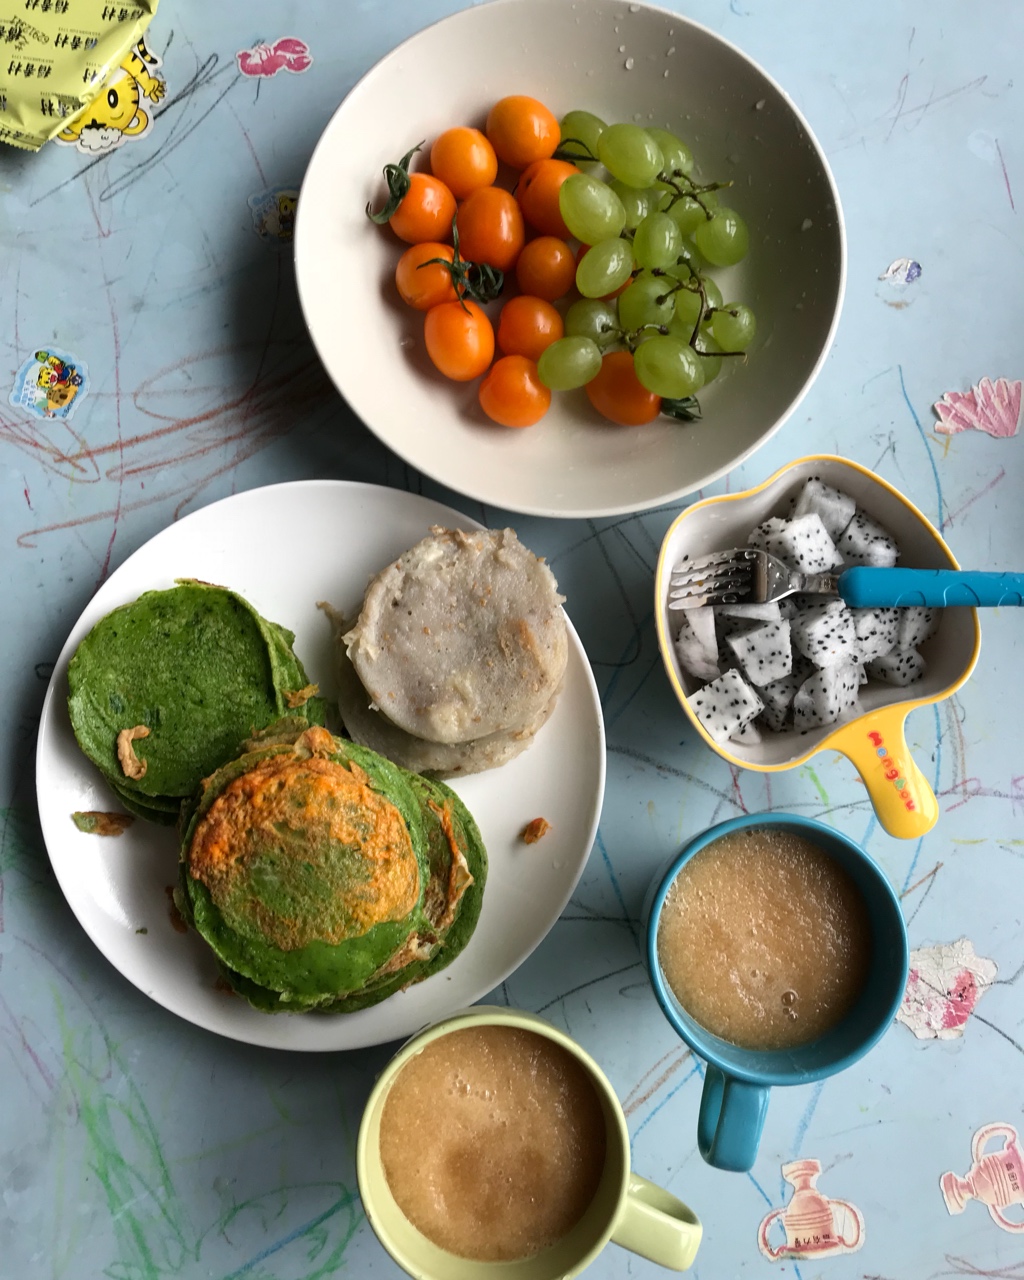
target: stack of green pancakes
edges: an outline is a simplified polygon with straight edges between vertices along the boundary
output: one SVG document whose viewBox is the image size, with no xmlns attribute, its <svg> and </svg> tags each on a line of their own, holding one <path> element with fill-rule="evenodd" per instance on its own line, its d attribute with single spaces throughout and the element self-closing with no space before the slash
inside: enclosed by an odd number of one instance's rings
<svg viewBox="0 0 1024 1280">
<path fill-rule="evenodd" d="M 311 724 L 323 724 L 324 706 L 292 649 L 294 633 L 261 617 L 245 599 L 228 589 L 195 580 L 180 580 L 174 588 L 148 592 L 104 617 L 84 638 L 69 663 L 69 712 L 75 736 L 86 756 L 97 766 L 126 809 L 135 815 L 171 825 L 177 820 L 183 799 L 194 794 L 203 779 L 237 754 L 242 740 L 289 713 Z"/>
<path fill-rule="evenodd" d="M 443 784 L 406 771 L 371 750 L 294 719 L 285 719 L 244 744 L 240 755 L 211 773 L 183 812 L 180 872 L 176 900 L 182 913 L 211 947 L 230 986 L 257 1008 L 266 1012 L 324 1010 L 351 1012 L 371 1005 L 447 966 L 467 944 L 479 918 L 488 860 L 477 825 L 457 795 Z"/>
</svg>

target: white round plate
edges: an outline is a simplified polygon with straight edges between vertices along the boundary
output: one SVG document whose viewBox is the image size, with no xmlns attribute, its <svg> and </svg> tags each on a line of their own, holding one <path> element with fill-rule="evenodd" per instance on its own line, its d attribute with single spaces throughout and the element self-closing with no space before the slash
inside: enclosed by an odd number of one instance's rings
<svg viewBox="0 0 1024 1280">
<path fill-rule="evenodd" d="M 527 752 L 499 769 L 461 779 L 453 784 L 477 820 L 489 853 L 489 876 L 479 925 L 465 951 L 444 971 L 366 1010 L 349 1014 L 265 1015 L 218 988 L 215 959 L 195 931 L 179 932 L 172 925 L 168 889 L 176 881 L 178 853 L 174 830 L 138 820 L 119 838 L 82 834 L 70 819 L 73 811 L 121 809 L 102 777 L 77 747 L 67 711 L 67 663 L 81 640 L 102 616 L 147 590 L 169 588 L 177 578 L 195 577 L 227 586 L 243 595 L 262 615 L 295 631 L 295 652 L 327 698 L 334 694 L 330 627 L 316 603 L 325 599 L 345 611 L 357 609 L 369 578 L 426 535 L 431 524 L 477 529 L 477 523 L 446 506 L 403 491 L 353 482 L 307 481 L 256 489 L 221 500 L 168 527 L 130 557 L 99 590 L 73 629 L 58 661 L 45 699 L 37 749 L 37 794 L 44 838 L 59 883 L 82 926 L 110 962 L 145 994 L 188 1021 L 233 1039 L 271 1047 L 313 1051 L 353 1049 L 406 1037 L 423 1025 L 473 1003 L 504 980 L 543 940 L 568 900 L 591 850 L 600 814 L 605 778 L 604 729 L 598 694 L 583 646 L 571 625 L 567 679 L 555 711 Z M 518 838 L 526 822 L 544 816 L 552 826 L 541 842 L 528 846 Z"/>
<path fill-rule="evenodd" d="M 298 291 L 309 332 L 329 375 L 355 412 L 386 445 L 425 474 L 484 503 L 542 516 L 596 517 L 642 510 L 675 500 L 715 481 L 758 449 L 791 415 L 822 366 L 838 322 L 845 281 L 845 239 L 839 198 L 827 162 L 809 126 L 784 91 L 736 46 L 678 14 L 623 0 L 496 0 L 464 9 L 409 38 L 370 70 L 341 103 L 317 144 L 301 187 L 294 241 Z M 453 384 L 435 371 L 424 351 L 422 314 L 401 304 L 393 281 L 403 245 L 389 228 L 372 225 L 363 212 L 367 201 L 378 207 L 383 192 L 382 167 L 453 124 L 482 125 L 493 102 L 508 94 L 533 94 L 559 116 L 572 108 L 588 108 L 609 122 L 634 120 L 670 128 L 691 144 L 703 177 L 735 183 L 724 198 L 749 222 L 752 248 L 742 264 L 713 272 L 728 302 L 747 302 L 757 314 L 759 331 L 745 367 L 734 359 L 700 397 L 704 422 L 687 425 L 662 417 L 642 427 L 616 427 L 598 416 L 582 391 L 556 393 L 548 414 L 532 428 L 512 431 L 489 423 L 477 404 L 477 383 Z"/>
</svg>

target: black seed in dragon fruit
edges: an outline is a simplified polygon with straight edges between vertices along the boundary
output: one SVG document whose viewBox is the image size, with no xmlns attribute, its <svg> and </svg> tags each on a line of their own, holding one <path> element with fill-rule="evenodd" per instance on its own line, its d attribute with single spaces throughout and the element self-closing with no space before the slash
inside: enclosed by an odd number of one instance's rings
<svg viewBox="0 0 1024 1280">
<path fill-rule="evenodd" d="M 801 573 L 825 573 L 843 562 L 819 515 L 811 513 L 784 522 L 784 526 L 768 537 L 766 550 L 785 562 L 792 569 Z"/>
<path fill-rule="evenodd" d="M 898 625 L 896 636 L 895 647 L 905 650 L 915 648 L 932 636 L 937 629 L 939 620 L 938 610 L 922 606 L 909 606 L 894 611 L 898 616 Z"/>
<path fill-rule="evenodd" d="M 841 665 L 859 658 L 855 625 L 852 613 L 842 600 L 834 600 L 827 603 L 810 606 L 799 613 L 790 623 L 792 645 L 819 668 Z"/>
<path fill-rule="evenodd" d="M 927 669 L 926 660 L 914 649 L 901 649 L 897 648 L 867 663 L 865 668 L 869 677 L 897 686 L 907 686 L 923 678 Z"/>
<path fill-rule="evenodd" d="M 730 670 L 688 697 L 687 702 L 702 725 L 716 743 L 723 744 L 759 714 L 763 707 L 762 700 L 736 670 Z"/>
<path fill-rule="evenodd" d="M 680 665 L 697 679 L 704 681 L 715 680 L 720 674 L 718 659 L 718 642 L 715 630 L 715 619 L 710 605 L 681 611 L 680 625 L 675 641 L 675 649 Z"/>
<path fill-rule="evenodd" d="M 763 736 L 756 720 L 747 723 L 730 738 L 730 743 L 748 746 L 760 745 L 763 741 Z"/>
<path fill-rule="evenodd" d="M 891 534 L 881 525 L 875 521 L 861 508 L 857 508 L 855 515 L 840 536 L 836 544 L 837 550 L 846 565 L 870 565 L 878 567 L 893 567 L 899 558 L 899 550 Z"/>
<path fill-rule="evenodd" d="M 856 706 L 860 679 L 859 672 L 854 665 L 837 665 L 817 671 L 804 682 L 794 697 L 793 708 L 794 725 L 797 730 L 804 731 L 836 723 L 844 714 Z"/>
<path fill-rule="evenodd" d="M 745 677 L 754 685 L 763 685 L 789 674 L 792 669 L 792 648 L 789 622 L 781 620 L 777 622 L 768 622 L 727 638 L 727 644 L 732 651 Z"/>
<path fill-rule="evenodd" d="M 812 476 L 807 478 L 795 498 L 791 514 L 793 518 L 813 513 L 819 516 L 829 536 L 834 540 L 843 532 L 855 514 L 856 504 L 852 497 L 826 484 L 817 477 Z"/>
<path fill-rule="evenodd" d="M 896 646 L 900 610 L 893 608 L 875 607 L 877 608 L 855 608 L 850 610 L 853 617 L 857 640 L 856 648 L 858 658 L 864 663 L 886 653 Z"/>
</svg>

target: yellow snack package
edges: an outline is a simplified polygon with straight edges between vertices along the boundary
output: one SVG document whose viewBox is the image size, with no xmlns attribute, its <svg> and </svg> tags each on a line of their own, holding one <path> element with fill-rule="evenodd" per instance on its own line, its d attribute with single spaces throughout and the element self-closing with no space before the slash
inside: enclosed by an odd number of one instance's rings
<svg viewBox="0 0 1024 1280">
<path fill-rule="evenodd" d="M 159 63 L 148 52 L 142 37 L 156 11 L 159 0 L 137 0 L 131 4 L 111 3 L 107 0 L 0 0 L 0 141 L 34 152 L 54 136 L 62 135 L 62 141 L 78 142 L 86 128 L 95 130 L 97 139 L 110 129 L 129 137 L 144 131 L 150 118 L 140 104 L 143 97 L 155 102 L 164 92 L 164 81 L 151 73 Z"/>
</svg>

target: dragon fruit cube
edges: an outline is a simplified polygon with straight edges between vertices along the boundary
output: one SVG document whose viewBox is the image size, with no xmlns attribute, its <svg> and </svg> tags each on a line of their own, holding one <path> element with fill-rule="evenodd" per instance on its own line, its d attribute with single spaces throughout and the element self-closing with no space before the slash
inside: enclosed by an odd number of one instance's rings
<svg viewBox="0 0 1024 1280">
<path fill-rule="evenodd" d="M 680 665 L 697 679 L 707 681 L 716 679 L 720 673 L 718 662 L 718 644 L 715 632 L 715 620 L 710 605 L 682 611 L 680 625 L 675 641 L 675 649 Z"/>
<path fill-rule="evenodd" d="M 763 708 L 763 701 L 736 670 L 730 670 L 688 697 L 687 702 L 702 725 L 716 743 L 724 744 L 741 729 L 756 718 Z"/>
<path fill-rule="evenodd" d="M 888 652 L 896 646 L 900 610 L 893 608 L 876 607 L 878 608 L 855 608 L 850 611 L 853 616 L 857 642 L 856 647 L 859 661 L 867 662 Z"/>
<path fill-rule="evenodd" d="M 927 661 L 914 649 L 895 649 L 867 663 L 865 669 L 869 677 L 874 678 L 891 685 L 906 686 L 923 678 L 927 669 Z"/>
<path fill-rule="evenodd" d="M 763 735 L 755 720 L 746 724 L 733 735 L 729 741 L 740 745 L 750 746 L 762 744 Z"/>
<path fill-rule="evenodd" d="M 788 522 L 782 517 L 771 517 L 754 528 L 748 537 L 748 546 L 767 551 L 770 538 L 783 529 Z"/>
<path fill-rule="evenodd" d="M 814 669 L 810 663 L 799 654 L 794 654 L 792 668 L 789 674 L 756 689 L 764 704 L 760 718 L 767 728 L 776 732 L 781 731 L 792 718 L 792 710 L 795 694 Z"/>
<path fill-rule="evenodd" d="M 728 636 L 726 643 L 731 649 L 743 673 L 752 684 L 763 685 L 787 675 L 792 669 L 792 651 L 789 621 L 781 621 L 762 624 L 737 635 Z"/>
<path fill-rule="evenodd" d="M 835 600 L 809 607 L 790 622 L 792 645 L 819 668 L 841 665 L 859 657 L 855 624 L 851 611 L 842 600 Z"/>
<path fill-rule="evenodd" d="M 779 602 L 770 601 L 762 603 L 739 603 L 714 606 L 716 616 L 724 618 L 739 618 L 747 621 L 768 622 L 779 622 L 782 617 Z"/>
<path fill-rule="evenodd" d="M 795 728 L 802 731 L 833 724 L 845 713 L 856 705 L 861 675 L 854 664 L 838 664 L 815 672 L 801 686 L 794 697 L 793 710 Z"/>
<path fill-rule="evenodd" d="M 843 562 L 818 513 L 811 513 L 784 522 L 783 526 L 767 538 L 767 551 L 781 559 L 792 569 L 801 573 L 825 573 Z"/>
<path fill-rule="evenodd" d="M 838 552 L 846 565 L 861 564 L 882 567 L 893 567 L 899 558 L 899 550 L 891 534 L 881 525 L 872 519 L 863 509 L 857 508 L 855 515 L 840 536 L 836 544 Z"/>
<path fill-rule="evenodd" d="M 795 499 L 791 514 L 793 519 L 812 513 L 819 516 L 829 536 L 834 540 L 843 532 L 855 514 L 856 504 L 852 497 L 826 484 L 817 477 L 807 477 Z"/>
<path fill-rule="evenodd" d="M 895 610 L 898 618 L 895 646 L 900 649 L 910 649 L 915 648 L 933 635 L 937 629 L 939 620 L 938 610 L 921 606 L 911 606 Z"/>
</svg>

